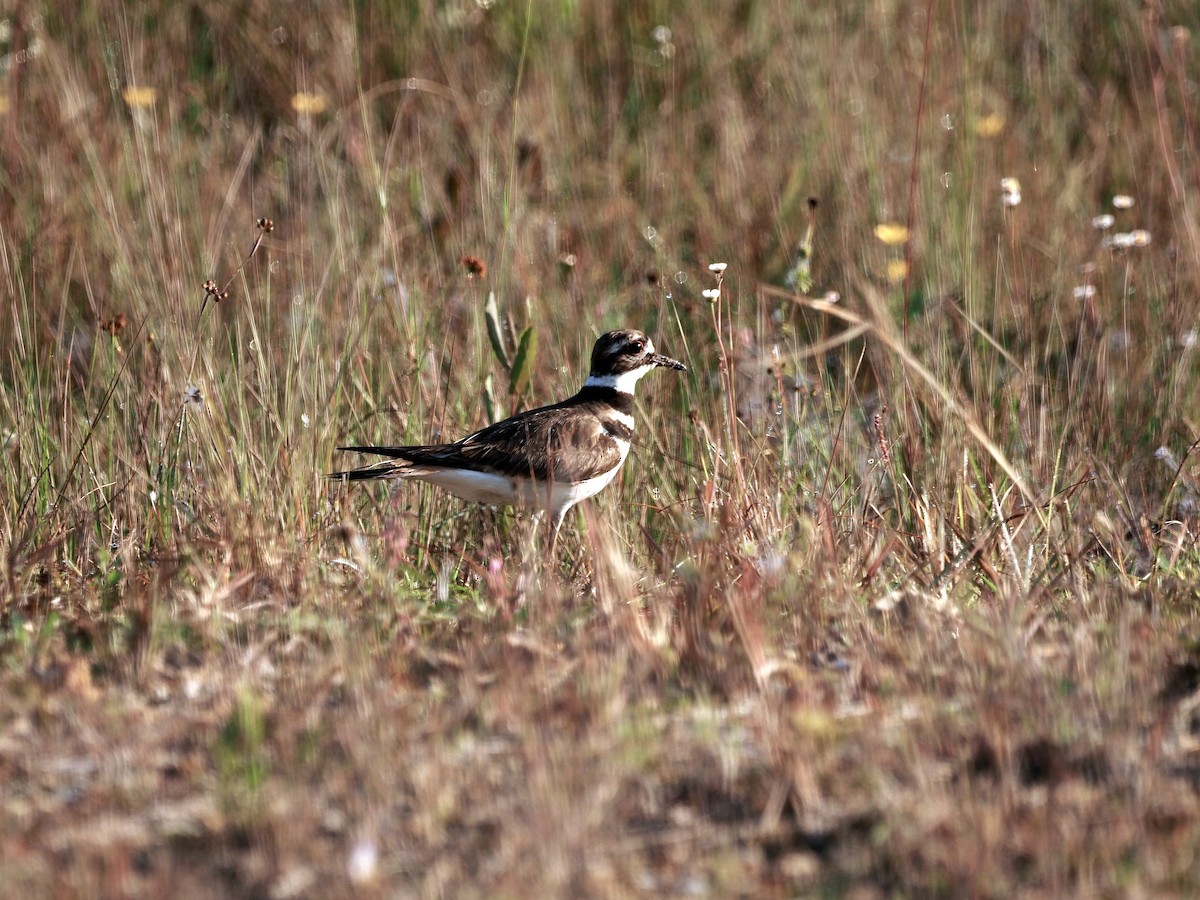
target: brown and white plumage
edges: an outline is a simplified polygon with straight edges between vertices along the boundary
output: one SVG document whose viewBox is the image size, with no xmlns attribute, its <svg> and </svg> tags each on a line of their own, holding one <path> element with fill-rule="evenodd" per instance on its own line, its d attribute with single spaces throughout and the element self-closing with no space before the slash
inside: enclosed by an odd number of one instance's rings
<svg viewBox="0 0 1200 900">
<path fill-rule="evenodd" d="M 465 499 L 487 503 L 511 504 L 549 512 L 554 535 L 571 506 L 599 492 L 614 478 L 626 459 L 634 433 L 633 394 L 637 381 L 656 366 L 685 370 L 683 363 L 656 353 L 650 339 L 640 331 L 628 329 L 610 332 L 600 337 L 593 348 L 590 373 L 581 391 L 564 401 L 525 412 L 485 427 L 454 443 L 410 446 L 351 446 L 338 448 L 389 457 L 394 461 L 333 473 L 330 478 L 349 480 L 392 478 L 417 479 L 438 485 Z"/>
</svg>

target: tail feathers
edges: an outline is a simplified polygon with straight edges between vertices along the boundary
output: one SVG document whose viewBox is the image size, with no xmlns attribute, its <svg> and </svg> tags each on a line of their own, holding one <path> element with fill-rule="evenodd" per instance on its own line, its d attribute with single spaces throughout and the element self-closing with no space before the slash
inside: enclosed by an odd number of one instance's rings
<svg viewBox="0 0 1200 900">
<path fill-rule="evenodd" d="M 381 463 L 338 472 L 328 473 L 327 477 L 333 480 L 356 481 L 402 477 L 410 468 L 410 464 L 403 460 L 403 451 L 407 448 L 397 447 L 363 446 L 344 446 L 336 449 L 386 456 L 402 460 L 396 463 Z"/>
<path fill-rule="evenodd" d="M 337 448 L 339 451 L 348 451 L 364 453 L 400 459 L 405 458 L 407 451 L 413 448 L 396 446 L 342 446 Z"/>
<path fill-rule="evenodd" d="M 328 473 L 326 477 L 332 480 L 357 481 L 398 477 L 406 470 L 406 466 L 391 464 L 379 464 L 381 465 L 363 467 L 350 470 Z"/>
</svg>

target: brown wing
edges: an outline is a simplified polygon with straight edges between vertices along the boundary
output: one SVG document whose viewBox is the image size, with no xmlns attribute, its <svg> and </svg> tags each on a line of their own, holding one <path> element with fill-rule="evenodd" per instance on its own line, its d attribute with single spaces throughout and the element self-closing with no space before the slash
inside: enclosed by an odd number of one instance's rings
<svg viewBox="0 0 1200 900">
<path fill-rule="evenodd" d="M 609 471 L 621 461 L 621 450 L 603 428 L 601 420 L 593 415 L 563 417 L 554 406 L 535 410 L 481 429 L 454 445 L 465 462 L 505 475 L 530 475 L 536 479 L 568 483 L 584 481 Z"/>
<path fill-rule="evenodd" d="M 379 447 L 359 446 L 338 448 L 376 454 L 402 460 L 414 465 L 473 467 L 507 476 L 530 476 L 541 481 L 550 479 L 562 483 L 577 483 L 609 471 L 621 461 L 621 451 L 593 409 L 611 408 L 615 402 L 623 412 L 632 407 L 631 400 L 610 397 L 611 392 L 604 391 L 604 404 L 578 403 L 580 396 L 558 404 L 537 408 L 485 427 L 452 444 Z M 563 418 L 560 410 L 568 404 L 586 415 Z M 367 474 L 358 477 L 381 477 Z"/>
</svg>

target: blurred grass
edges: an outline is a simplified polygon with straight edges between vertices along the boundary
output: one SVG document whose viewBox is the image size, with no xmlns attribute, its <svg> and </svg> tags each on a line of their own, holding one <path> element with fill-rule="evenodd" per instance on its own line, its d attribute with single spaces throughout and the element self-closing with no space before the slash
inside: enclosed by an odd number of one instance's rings
<svg viewBox="0 0 1200 900">
<path fill-rule="evenodd" d="M 1191 894 L 1196 890 L 1197 504 L 1196 324 L 1200 263 L 1193 5 L 1177 3 L 892 4 L 278 4 L 15 6 L 0 29 L 0 346 L 0 578 L 1 885 L 34 895 L 327 896 L 370 890 L 423 894 L 999 895 Z M 517 562 L 521 517 L 470 506 L 419 484 L 345 491 L 324 483 L 339 443 L 447 440 L 484 424 L 488 377 L 497 416 L 576 390 L 595 335 L 616 326 L 641 327 L 691 371 L 644 382 L 638 442 L 620 481 L 568 518 L 562 563 L 537 580 Z M 808 225 L 816 197 L 809 292 L 782 289 Z M 510 375 L 494 348 L 537 345 Z M 1147 231 L 1148 246 L 1113 249 L 1106 236 Z M 1002 204 L 1001 178 L 1019 179 L 1021 204 Z M 877 237 L 881 223 L 908 227 L 898 244 Z M 711 262 L 730 264 L 712 304 Z M 489 335 L 484 306 L 494 292 L 499 335 Z M 206 303 L 207 278 L 230 294 Z"/>
</svg>

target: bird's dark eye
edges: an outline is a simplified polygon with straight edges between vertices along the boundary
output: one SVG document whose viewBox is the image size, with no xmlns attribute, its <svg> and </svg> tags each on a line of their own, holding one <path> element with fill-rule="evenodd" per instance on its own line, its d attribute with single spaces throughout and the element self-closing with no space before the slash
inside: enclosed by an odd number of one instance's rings
<svg viewBox="0 0 1200 900">
<path fill-rule="evenodd" d="M 634 355 L 642 353 L 644 349 L 644 343 L 640 341 L 633 341 L 628 344 L 624 351 L 626 355 Z"/>
</svg>

